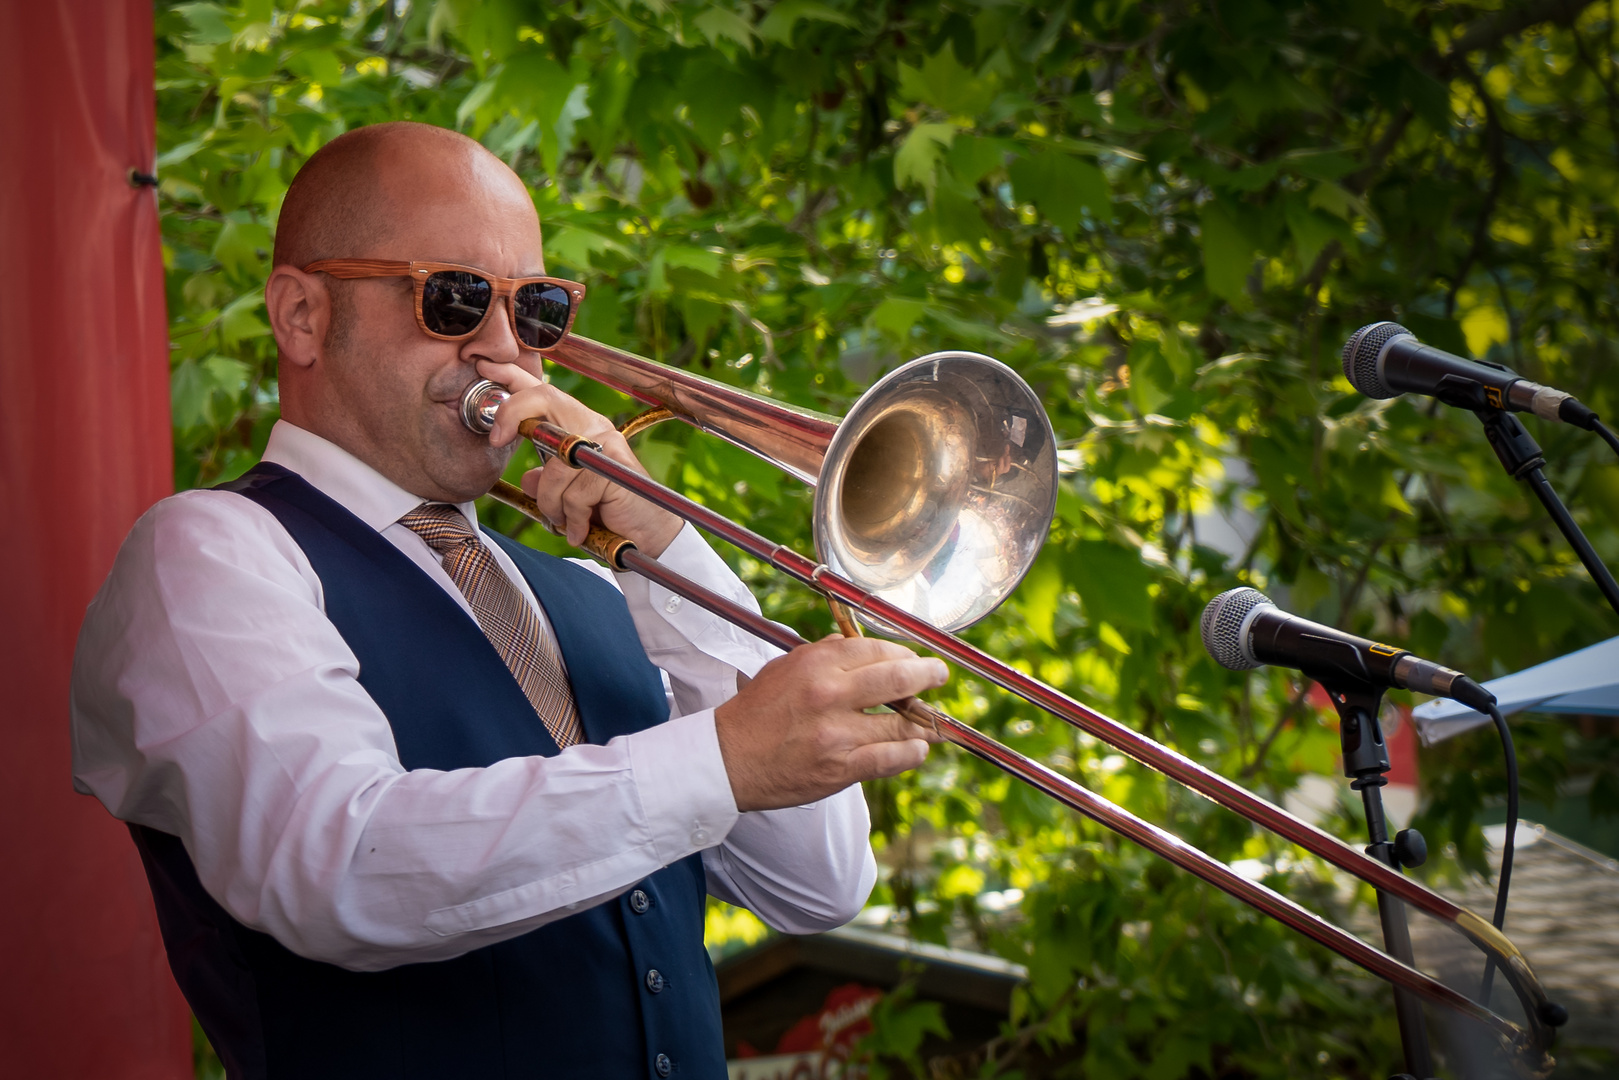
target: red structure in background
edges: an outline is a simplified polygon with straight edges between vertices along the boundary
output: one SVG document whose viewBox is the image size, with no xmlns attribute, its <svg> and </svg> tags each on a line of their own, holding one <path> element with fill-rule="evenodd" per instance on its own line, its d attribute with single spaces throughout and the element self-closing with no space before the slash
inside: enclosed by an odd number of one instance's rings
<svg viewBox="0 0 1619 1080">
<path fill-rule="evenodd" d="M 1386 736 L 1392 766 L 1388 778 L 1390 785 L 1405 785 L 1414 789 L 1419 787 L 1418 756 L 1419 744 L 1409 705 L 1398 705 L 1399 721 L 1397 728 Z"/>
<path fill-rule="evenodd" d="M 0 1077 L 180 1080 L 191 1073 L 188 1011 L 170 977 L 140 862 L 124 827 L 71 787 L 68 706 L 69 664 L 82 615 L 134 519 L 171 489 L 167 334 L 157 209 L 152 188 L 131 185 L 129 170 L 152 171 L 154 148 L 153 7 L 139 0 L 7 0 L 0 8 L 0 143 L 5 161 L 0 210 L 0 490 L 7 517 L 0 534 L 0 722 L 5 751 L 0 810 Z"/>
</svg>

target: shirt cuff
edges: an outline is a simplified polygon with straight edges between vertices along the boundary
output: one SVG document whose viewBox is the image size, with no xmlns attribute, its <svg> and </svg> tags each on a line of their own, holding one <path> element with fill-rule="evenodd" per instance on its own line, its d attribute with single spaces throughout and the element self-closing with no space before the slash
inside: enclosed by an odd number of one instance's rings
<svg viewBox="0 0 1619 1080">
<path fill-rule="evenodd" d="M 694 603 L 630 571 L 616 574 L 647 650 L 657 663 L 660 651 L 691 646 L 752 678 L 766 662 L 781 654 L 779 650 Z M 689 522 L 659 558 L 660 564 L 757 614 L 758 602 L 743 583 Z"/>
<path fill-rule="evenodd" d="M 740 817 L 719 747 L 713 709 L 704 709 L 625 737 L 633 778 L 659 860 L 666 866 L 692 853 L 719 845 L 728 835 Z"/>
</svg>

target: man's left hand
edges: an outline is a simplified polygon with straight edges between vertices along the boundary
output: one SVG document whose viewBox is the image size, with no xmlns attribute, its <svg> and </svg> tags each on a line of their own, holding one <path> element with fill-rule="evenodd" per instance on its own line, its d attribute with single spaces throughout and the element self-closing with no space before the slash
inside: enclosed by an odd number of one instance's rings
<svg viewBox="0 0 1619 1080">
<path fill-rule="evenodd" d="M 521 486 L 574 546 L 582 544 L 592 524 L 599 524 L 633 541 L 639 549 L 656 559 L 683 529 L 683 520 L 589 471 L 576 469 L 554 456 L 523 476 Z M 536 417 L 599 444 L 609 457 L 642 473 L 647 474 L 626 441 L 609 420 L 515 364 L 499 364 L 484 360 L 477 362 L 478 374 L 511 390 L 511 397 L 498 409 L 490 436 L 491 444 L 502 447 L 517 438 L 520 421 Z"/>
</svg>

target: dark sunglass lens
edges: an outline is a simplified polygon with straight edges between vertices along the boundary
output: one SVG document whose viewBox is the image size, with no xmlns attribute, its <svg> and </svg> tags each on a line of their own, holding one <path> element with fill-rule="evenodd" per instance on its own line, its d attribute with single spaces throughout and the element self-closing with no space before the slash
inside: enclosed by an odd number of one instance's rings
<svg viewBox="0 0 1619 1080">
<path fill-rule="evenodd" d="M 463 336 L 474 332 L 490 306 L 492 290 L 490 283 L 478 275 L 464 271 L 440 271 L 430 275 L 423 286 L 422 307 L 423 322 L 431 332 L 451 337 Z"/>
<path fill-rule="evenodd" d="M 534 283 L 523 286 L 517 290 L 514 307 L 518 338 L 530 348 L 546 348 L 557 343 L 566 331 L 572 301 L 566 289 L 552 284 Z"/>
</svg>

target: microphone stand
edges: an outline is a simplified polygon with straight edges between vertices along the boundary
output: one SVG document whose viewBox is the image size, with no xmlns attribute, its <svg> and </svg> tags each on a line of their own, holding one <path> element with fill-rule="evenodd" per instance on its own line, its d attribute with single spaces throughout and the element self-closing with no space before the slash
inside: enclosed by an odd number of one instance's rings
<svg viewBox="0 0 1619 1080">
<path fill-rule="evenodd" d="M 1597 554 L 1545 476 L 1543 470 L 1545 459 L 1541 447 L 1515 417 L 1499 409 L 1473 407 L 1483 426 L 1487 437 L 1507 473 L 1513 478 L 1525 481 L 1544 506 L 1570 544 L 1614 611 L 1619 614 L 1619 584 Z"/>
<path fill-rule="evenodd" d="M 1378 718 L 1384 690 L 1335 675 L 1330 683 L 1317 679 L 1327 691 L 1340 717 L 1340 734 L 1344 773 L 1362 797 L 1369 837 L 1366 853 L 1395 869 L 1420 866 L 1426 859 L 1426 844 L 1420 833 L 1413 829 L 1402 830 L 1391 842 L 1381 794 L 1391 764 Z M 1432 1054 L 1419 997 L 1402 988 L 1393 987 L 1395 1006 L 1407 1070 L 1390 1080 L 1429 1080 L 1433 1075 Z M 1397 898 L 1378 889 L 1377 902 L 1385 949 L 1391 956 L 1407 964 L 1415 963 L 1404 904 Z"/>
</svg>

